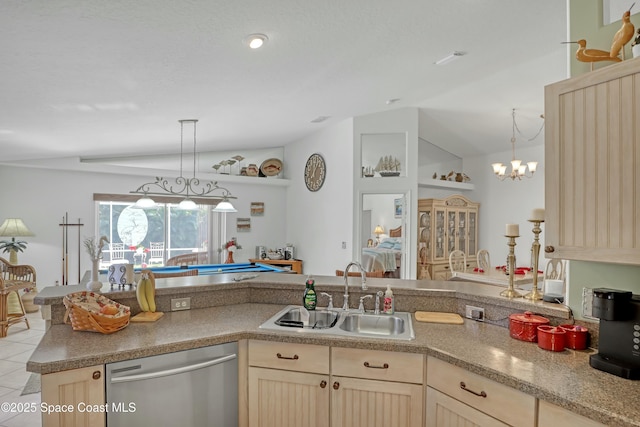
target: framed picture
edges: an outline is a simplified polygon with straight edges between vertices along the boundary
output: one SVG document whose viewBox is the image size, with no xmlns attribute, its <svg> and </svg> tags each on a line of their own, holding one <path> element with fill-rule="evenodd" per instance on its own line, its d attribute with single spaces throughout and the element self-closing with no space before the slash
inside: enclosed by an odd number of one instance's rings
<svg viewBox="0 0 640 427">
<path fill-rule="evenodd" d="M 249 218 L 238 218 L 236 219 L 237 225 L 237 231 L 240 232 L 247 232 L 251 230 L 251 219 Z"/>
<path fill-rule="evenodd" d="M 402 213 L 403 199 L 401 198 L 397 198 L 399 199 L 394 199 L 394 217 L 397 218 L 402 218 Z"/>
<path fill-rule="evenodd" d="M 250 206 L 250 210 L 251 216 L 263 216 L 264 214 L 264 202 L 251 202 Z"/>
</svg>

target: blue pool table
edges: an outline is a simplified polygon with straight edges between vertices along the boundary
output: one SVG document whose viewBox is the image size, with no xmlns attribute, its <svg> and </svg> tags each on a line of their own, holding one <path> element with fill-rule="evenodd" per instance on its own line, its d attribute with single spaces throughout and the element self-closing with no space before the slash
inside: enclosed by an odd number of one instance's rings
<svg viewBox="0 0 640 427">
<path fill-rule="evenodd" d="M 233 263 L 231 264 L 210 264 L 196 265 L 174 266 L 150 267 L 144 268 L 156 272 L 173 272 L 182 271 L 186 269 L 198 269 L 198 275 L 206 275 L 226 273 L 244 273 L 267 272 L 289 272 L 289 271 L 269 265 L 256 263 Z M 139 271 L 143 269 L 136 268 L 135 270 Z"/>
</svg>

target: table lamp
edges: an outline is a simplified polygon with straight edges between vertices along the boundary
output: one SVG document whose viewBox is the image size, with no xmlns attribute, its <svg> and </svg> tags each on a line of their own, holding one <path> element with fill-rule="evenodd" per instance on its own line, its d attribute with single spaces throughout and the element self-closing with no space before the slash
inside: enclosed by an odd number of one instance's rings
<svg viewBox="0 0 640 427">
<path fill-rule="evenodd" d="M 376 247 L 380 242 L 380 234 L 383 234 L 384 232 L 384 228 L 379 225 L 377 225 L 374 230 L 374 234 L 376 234 Z"/>
<path fill-rule="evenodd" d="M 10 252 L 10 257 L 9 262 L 14 265 L 18 263 L 17 252 L 21 252 L 26 248 L 27 242 L 23 241 L 16 241 L 15 237 L 20 237 L 35 236 L 28 228 L 20 218 L 6 218 L 0 227 L 0 236 L 5 237 L 11 237 L 11 241 L 7 240 L 0 241 L 0 249 L 3 249 L 3 252 Z"/>
</svg>

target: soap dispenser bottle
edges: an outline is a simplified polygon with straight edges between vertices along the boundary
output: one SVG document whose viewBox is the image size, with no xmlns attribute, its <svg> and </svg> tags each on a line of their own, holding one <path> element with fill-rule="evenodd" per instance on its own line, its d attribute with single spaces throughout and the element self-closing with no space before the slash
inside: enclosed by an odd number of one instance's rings
<svg viewBox="0 0 640 427">
<path fill-rule="evenodd" d="M 316 309 L 317 301 L 317 296 L 314 285 L 315 282 L 312 276 L 308 276 L 305 283 L 306 286 L 303 297 L 303 304 L 304 308 L 311 311 Z"/>
<path fill-rule="evenodd" d="M 387 288 L 384 295 L 383 306 L 383 313 L 388 314 L 393 314 L 395 309 L 394 305 L 394 298 L 392 290 L 390 289 L 390 285 L 387 285 Z"/>
</svg>

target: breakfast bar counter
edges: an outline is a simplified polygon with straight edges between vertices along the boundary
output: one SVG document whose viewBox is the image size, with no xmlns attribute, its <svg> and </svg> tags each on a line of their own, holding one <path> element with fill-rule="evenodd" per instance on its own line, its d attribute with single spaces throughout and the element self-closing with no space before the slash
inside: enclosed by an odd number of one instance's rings
<svg viewBox="0 0 640 427">
<path fill-rule="evenodd" d="M 289 301 L 268 304 L 253 302 L 238 303 L 184 311 L 168 312 L 156 323 L 133 323 L 121 331 L 110 335 L 87 332 L 74 332 L 69 325 L 53 323 L 27 364 L 28 371 L 44 374 L 240 340 L 251 339 L 425 354 L 437 358 L 561 407 L 608 425 L 623 426 L 640 426 L 640 383 L 621 378 L 590 368 L 588 358 L 595 350 L 551 352 L 539 348 L 536 344 L 517 340 L 510 337 L 508 329 L 501 326 L 464 319 L 463 325 L 413 322 L 416 339 L 411 341 L 327 335 L 308 336 L 303 333 L 270 331 L 258 328 L 262 323 L 283 308 Z M 442 289 L 442 295 L 447 297 L 456 293 Z M 369 287 L 377 286 L 372 279 Z M 400 290 L 396 298 L 403 298 Z M 241 282 L 237 286 L 248 285 Z"/>
</svg>

